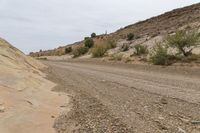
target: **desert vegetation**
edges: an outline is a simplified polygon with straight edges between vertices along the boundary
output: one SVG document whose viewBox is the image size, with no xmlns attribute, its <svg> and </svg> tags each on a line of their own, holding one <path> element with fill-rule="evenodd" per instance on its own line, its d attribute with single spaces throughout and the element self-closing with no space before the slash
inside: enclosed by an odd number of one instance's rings
<svg viewBox="0 0 200 133">
<path fill-rule="evenodd" d="M 140 44 L 138 44 L 134 46 L 135 51 L 134 54 L 139 56 L 140 55 L 147 54 L 148 52 L 147 46 L 144 46 Z"/>
<path fill-rule="evenodd" d="M 92 33 L 91 36 L 91 38 L 95 38 L 97 36 L 96 33 Z"/>
<path fill-rule="evenodd" d="M 168 48 L 167 46 L 162 44 L 163 43 L 157 43 L 153 48 L 150 54 L 150 62 L 154 64 L 155 65 L 168 65 L 169 63 L 169 56 L 167 52 L 168 52 Z"/>
<path fill-rule="evenodd" d="M 137 40 L 136 36 L 132 33 L 127 34 L 127 41 L 129 42 L 124 42 L 123 45 L 120 45 L 119 51 L 110 56 L 109 54 L 109 60 L 121 61 L 124 53 L 129 50 L 129 52 L 133 50 L 133 54 L 129 56 L 131 57 L 126 56 L 124 57 L 128 57 L 126 62 L 133 61 L 133 60 L 144 61 L 148 61 L 153 64 L 156 65 L 169 65 L 178 62 L 198 62 L 200 57 L 199 55 L 195 55 L 191 53 L 194 48 L 197 48 L 200 43 L 200 34 L 195 30 L 189 29 L 191 30 L 185 30 L 177 31 L 167 36 L 160 42 L 155 44 L 152 49 L 148 49 L 147 45 L 139 44 L 130 46 L 131 43 L 130 40 L 135 39 L 136 42 Z M 91 54 L 93 58 L 97 58 L 107 56 L 107 51 L 116 47 L 116 40 L 114 41 L 110 41 L 113 39 L 109 38 L 104 39 L 100 38 L 95 38 L 96 34 L 92 32 L 91 37 L 86 37 L 85 36 L 84 41 L 78 43 L 78 45 L 73 46 L 61 47 L 55 50 L 45 51 L 35 53 L 31 53 L 29 54 L 35 57 L 46 56 L 59 56 L 67 54 L 72 54 L 74 58 L 81 56 L 87 53 Z"/>
<path fill-rule="evenodd" d="M 129 33 L 127 36 L 127 40 L 130 41 L 134 39 L 135 35 L 133 33 Z"/>
<path fill-rule="evenodd" d="M 115 42 L 109 41 L 105 41 L 107 42 L 101 42 L 97 44 L 96 43 L 93 49 L 92 47 L 91 54 L 92 52 L 92 57 L 96 57 L 94 58 L 99 57 L 100 57 L 104 56 L 106 52 L 110 49 L 117 47 L 116 46 Z"/>
<path fill-rule="evenodd" d="M 74 58 L 77 57 L 78 57 L 87 53 L 89 49 L 88 47 L 83 46 L 79 46 L 75 48 L 74 48 L 72 52 Z"/>
<path fill-rule="evenodd" d="M 84 46 L 88 48 L 92 48 L 94 44 L 94 42 L 92 38 L 86 37 L 84 42 Z"/>
<path fill-rule="evenodd" d="M 128 51 L 130 47 L 130 45 L 126 43 L 124 43 L 121 48 L 121 51 L 124 52 Z"/>
<path fill-rule="evenodd" d="M 166 41 L 169 46 L 175 48 L 182 54 L 186 57 L 192 54 L 192 50 L 199 45 L 200 41 L 200 34 L 195 30 L 191 31 L 181 30 L 183 31 L 178 31 L 173 35 L 167 37 Z"/>
<path fill-rule="evenodd" d="M 72 47 L 69 47 L 65 48 L 65 54 L 71 53 L 72 51 Z"/>
<path fill-rule="evenodd" d="M 96 46 L 92 49 L 91 54 L 92 52 L 92 57 L 96 57 L 94 58 L 98 57 L 101 57 L 105 55 L 103 54 L 105 54 L 107 50 L 107 46 L 103 44 L 97 44 L 99 45 L 94 45 Z"/>
<path fill-rule="evenodd" d="M 188 62 L 198 60 L 199 56 L 197 55 L 192 54 L 192 50 L 197 47 L 200 43 L 200 37 L 199 33 L 195 30 L 191 30 L 193 31 L 178 31 L 173 35 L 167 37 L 163 43 L 158 43 L 153 49 L 150 55 L 150 60 L 153 64 L 158 65 L 168 65 L 174 62 L 180 61 L 183 62 Z M 169 54 L 168 49 L 169 51 L 169 48 L 177 50 L 173 54 Z"/>
</svg>

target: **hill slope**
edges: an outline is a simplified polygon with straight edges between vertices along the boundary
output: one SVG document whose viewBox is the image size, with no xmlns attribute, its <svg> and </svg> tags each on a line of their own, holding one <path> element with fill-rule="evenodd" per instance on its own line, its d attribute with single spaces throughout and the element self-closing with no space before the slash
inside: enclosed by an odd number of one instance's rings
<svg viewBox="0 0 200 133">
<path fill-rule="evenodd" d="M 36 133 L 34 132 L 41 133 L 47 132 L 49 133 L 53 133 L 54 131 L 52 127 L 54 121 L 51 117 L 52 115 L 56 116 L 60 111 L 59 107 L 62 103 L 64 98 L 51 91 L 51 90 L 55 85 L 54 83 L 47 80 L 45 78 L 46 75 L 39 70 L 46 67 L 46 66 L 30 57 L 25 56 L 23 53 L 11 45 L 6 41 L 0 38 L 0 99 L 0 132 L 3 133 Z M 43 126 L 37 126 L 41 124 Z"/>
<path fill-rule="evenodd" d="M 137 23 L 132 25 L 127 26 L 113 33 L 106 35 L 102 35 L 98 36 L 93 40 L 97 43 L 101 41 L 112 40 L 116 41 L 120 45 L 122 45 L 122 43 L 127 43 L 131 45 L 141 44 L 148 45 L 146 46 L 152 45 L 153 42 L 162 40 L 165 35 L 173 33 L 177 30 L 180 29 L 186 29 L 199 28 L 200 26 L 200 3 L 198 3 L 190 6 L 174 10 L 155 17 Z M 64 55 L 65 53 L 65 48 L 66 48 L 70 46 L 75 47 L 78 45 L 82 45 L 84 41 L 81 41 L 70 45 L 68 45 L 51 50 L 50 50 L 39 52 L 29 54 L 34 57 L 45 56 L 57 56 Z M 139 37 L 139 39 L 130 42 L 126 42 L 127 34 L 132 33 L 133 33 Z"/>
<path fill-rule="evenodd" d="M 197 4 L 196 4 L 182 8 L 173 10 L 169 12 L 163 14 L 146 20 L 144 21 L 139 22 L 135 24 L 131 25 L 128 26 L 123 29 L 119 30 L 115 33 L 114 34 L 122 35 L 126 35 L 127 32 L 133 32 L 137 34 L 142 36 L 146 35 L 155 36 L 159 34 L 165 33 L 169 32 L 168 33 L 176 31 L 179 28 L 186 25 L 189 25 L 196 22 L 200 22 L 200 3 L 199 3 Z"/>
</svg>

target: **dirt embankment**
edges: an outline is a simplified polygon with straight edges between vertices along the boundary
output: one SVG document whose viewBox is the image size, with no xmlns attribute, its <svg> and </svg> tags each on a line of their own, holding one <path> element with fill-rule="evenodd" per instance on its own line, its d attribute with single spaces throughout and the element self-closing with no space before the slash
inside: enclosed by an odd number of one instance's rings
<svg viewBox="0 0 200 133">
<path fill-rule="evenodd" d="M 58 94 L 50 90 L 57 85 L 56 84 L 46 79 L 45 80 L 46 74 L 42 73 L 39 69 L 43 69 L 47 67 L 41 63 L 25 55 L 20 51 L 11 45 L 6 41 L 0 38 L 0 101 L 0 132 L 3 133 L 49 133 L 54 133 L 55 131 L 52 126 L 53 126 L 54 120 L 59 114 L 63 109 L 59 106 L 61 106 L 68 102 L 68 97 L 64 94 Z"/>
</svg>

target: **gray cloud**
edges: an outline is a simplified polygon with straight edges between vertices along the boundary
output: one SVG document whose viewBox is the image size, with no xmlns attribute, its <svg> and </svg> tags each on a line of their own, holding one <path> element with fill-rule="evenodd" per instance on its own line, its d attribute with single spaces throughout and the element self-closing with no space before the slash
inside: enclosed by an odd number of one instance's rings
<svg viewBox="0 0 200 133">
<path fill-rule="evenodd" d="M 181 7 L 195 3 L 196 3 L 200 0 L 163 0 L 165 1 L 157 0 L 152 1 L 142 0 L 138 1 L 128 0 L 83 0 L 17 0 L 0 0 L 0 36 L 8 40 L 14 45 L 23 51 L 27 53 L 31 51 L 37 51 L 40 49 L 48 49 L 57 47 L 60 45 L 68 44 L 81 39 L 93 32 L 100 34 L 106 31 L 112 32 L 120 28 L 138 21 L 143 20 L 148 18 L 162 13 L 175 8 Z"/>
</svg>

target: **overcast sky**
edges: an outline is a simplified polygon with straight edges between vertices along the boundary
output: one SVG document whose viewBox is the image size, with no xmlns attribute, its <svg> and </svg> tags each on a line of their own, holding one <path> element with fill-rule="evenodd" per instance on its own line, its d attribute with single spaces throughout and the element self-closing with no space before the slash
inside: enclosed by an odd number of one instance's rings
<svg viewBox="0 0 200 133">
<path fill-rule="evenodd" d="M 37 51 L 41 49 L 49 49 L 53 48 L 80 40 L 86 36 L 90 36 L 90 33 L 95 32 L 99 34 L 105 33 L 105 31 L 112 32 L 118 29 L 127 25 L 132 24 L 138 21 L 146 19 L 153 16 L 158 15 L 165 12 L 176 8 L 185 6 L 200 2 L 200 0 L 0 0 L 0 37 L 4 38 L 21 50 L 26 53 L 33 51 Z"/>
</svg>

